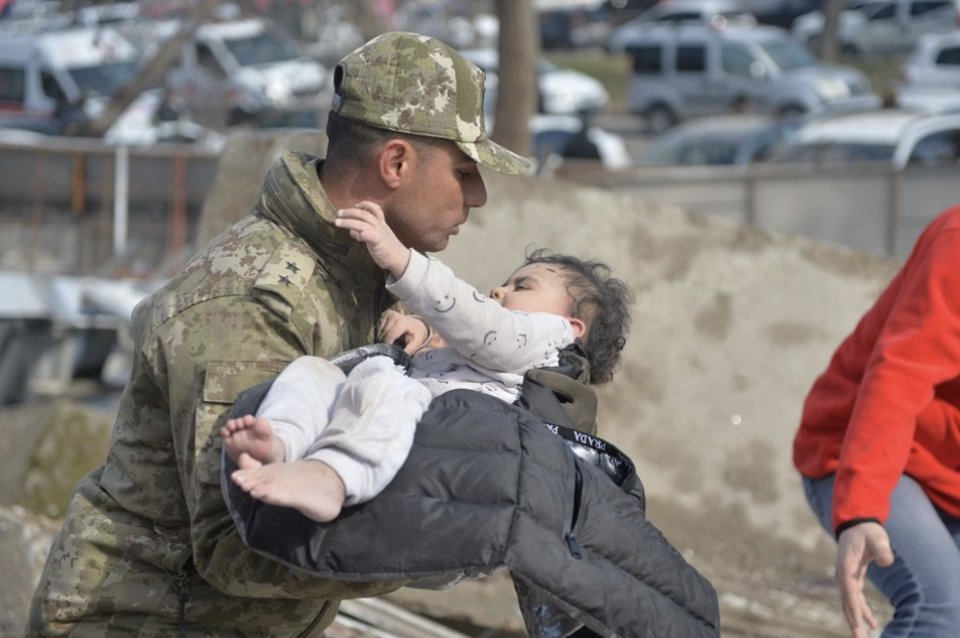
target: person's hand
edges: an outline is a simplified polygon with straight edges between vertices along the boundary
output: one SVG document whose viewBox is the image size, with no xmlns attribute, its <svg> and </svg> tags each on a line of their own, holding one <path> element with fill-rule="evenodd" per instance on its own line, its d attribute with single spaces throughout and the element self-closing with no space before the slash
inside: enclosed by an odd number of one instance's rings
<svg viewBox="0 0 960 638">
<path fill-rule="evenodd" d="M 384 342 L 390 344 L 400 342 L 408 354 L 414 354 L 427 340 L 429 336 L 429 328 L 423 319 L 414 315 L 407 315 L 391 310 L 386 310 L 381 317 L 381 333 Z"/>
<path fill-rule="evenodd" d="M 845 529 L 838 538 L 835 579 L 840 590 L 843 611 L 854 638 L 868 638 L 868 628 L 876 629 L 878 624 L 865 598 L 864 589 L 867 568 L 873 560 L 880 566 L 888 566 L 893 563 L 894 557 L 887 532 L 880 524 L 873 522 L 864 522 Z"/>
<path fill-rule="evenodd" d="M 361 201 L 353 208 L 342 209 L 337 212 L 336 227 L 348 230 L 352 238 L 365 244 L 372 258 L 377 265 L 391 273 L 396 278 L 401 277 L 409 261 L 409 250 L 398 239 L 386 222 L 382 208 L 376 203 L 368 201 Z"/>
</svg>

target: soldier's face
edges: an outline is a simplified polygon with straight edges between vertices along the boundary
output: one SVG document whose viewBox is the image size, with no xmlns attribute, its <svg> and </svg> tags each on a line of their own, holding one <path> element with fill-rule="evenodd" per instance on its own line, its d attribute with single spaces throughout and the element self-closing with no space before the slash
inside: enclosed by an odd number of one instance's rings
<svg viewBox="0 0 960 638">
<path fill-rule="evenodd" d="M 466 222 L 471 208 L 484 206 L 487 199 L 485 184 L 476 163 L 452 143 L 448 143 L 418 150 L 415 164 L 415 169 L 400 191 L 390 201 L 387 220 L 397 237 L 406 245 L 422 252 L 435 252 L 443 250 L 447 246 L 450 236 L 458 233 L 461 225 Z"/>
</svg>

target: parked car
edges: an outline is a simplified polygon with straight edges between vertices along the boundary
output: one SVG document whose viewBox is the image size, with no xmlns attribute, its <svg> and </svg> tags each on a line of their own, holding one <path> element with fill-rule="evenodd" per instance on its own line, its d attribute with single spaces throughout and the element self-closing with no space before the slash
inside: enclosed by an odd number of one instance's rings
<svg viewBox="0 0 960 638">
<path fill-rule="evenodd" d="M 554 114 L 565 114 L 592 113 L 605 110 L 609 102 L 609 94 L 598 80 L 586 74 L 574 70 L 558 67 L 542 58 L 538 64 L 538 110 L 543 113 Z M 498 83 L 497 73 L 498 67 L 498 52 L 491 48 L 461 50 L 464 57 L 486 72 L 487 76 L 485 99 L 487 100 L 487 111 L 492 112 L 496 99 Z"/>
<path fill-rule="evenodd" d="M 131 44 L 112 28 L 81 27 L 57 31 L 16 34 L 6 31 L 0 38 L 0 113 L 46 117 L 80 105 L 88 115 L 102 107 L 103 103 L 134 78 L 139 60 L 139 54 Z"/>
<path fill-rule="evenodd" d="M 777 163 L 845 164 L 853 162 L 886 162 L 898 170 L 913 165 L 957 164 L 960 159 L 960 113 L 941 114 L 916 112 L 902 109 L 886 109 L 869 112 L 844 114 L 812 120 L 796 130 L 785 145 L 768 160 Z"/>
<path fill-rule="evenodd" d="M 756 24 L 756 19 L 748 10 L 743 0 L 662 0 L 645 11 L 635 18 L 619 26 L 611 33 L 608 49 L 615 54 L 623 53 L 644 31 L 652 27 L 690 24 L 711 25 L 715 27 L 722 27 L 732 23 L 751 25 Z"/>
<path fill-rule="evenodd" d="M 956 31 L 958 24 L 958 0 L 873 0 L 855 4 L 840 13 L 837 34 L 839 45 L 843 52 L 860 55 L 902 53 L 912 50 L 921 34 Z M 797 18 L 792 28 L 792 32 L 795 38 L 813 50 L 819 50 L 824 21 L 823 13 L 818 11 Z"/>
<path fill-rule="evenodd" d="M 721 30 L 696 24 L 681 27 L 648 29 L 625 45 L 633 68 L 627 103 L 629 112 L 644 116 L 651 132 L 660 133 L 681 121 L 698 116 L 750 110 L 788 116 L 836 109 L 873 108 L 880 105 L 880 98 L 874 93 L 866 76 L 854 68 L 819 64 L 807 50 L 790 38 L 787 32 L 777 27 L 760 25 L 752 27 L 729 26 Z"/>
<path fill-rule="evenodd" d="M 902 85 L 911 86 L 922 86 L 942 88 L 950 88 L 960 91 L 960 31 L 955 30 L 947 32 L 921 36 L 913 50 L 901 67 L 901 77 Z"/>
<path fill-rule="evenodd" d="M 824 4 L 824 0 L 750 0 L 750 10 L 758 23 L 776 26 L 786 29 L 790 29 L 797 18 L 813 11 L 820 10 Z"/>
<path fill-rule="evenodd" d="M 685 165 L 692 166 L 715 165 L 744 165 L 764 160 L 772 153 L 776 151 L 801 124 L 804 118 L 781 118 L 759 114 L 734 114 L 699 118 L 680 125 L 656 139 L 653 145 L 636 160 L 639 165 Z"/>
<path fill-rule="evenodd" d="M 936 112 L 960 111 L 960 31 L 921 35 L 913 51 L 901 67 L 900 78 L 896 92 L 897 105 L 906 108 Z"/>
<path fill-rule="evenodd" d="M 595 159 L 606 169 L 625 169 L 633 163 L 623 137 L 591 124 L 588 119 L 571 115 L 553 115 L 541 114 L 531 118 L 530 127 L 532 138 L 531 147 L 537 174 L 545 174 L 565 159 Z"/>
<path fill-rule="evenodd" d="M 320 63 L 302 54 L 293 39 L 262 17 L 202 24 L 197 30 L 194 38 L 183 46 L 179 60 L 167 73 L 166 87 L 182 101 L 200 122 L 214 126 L 269 118 L 274 111 L 316 110 L 327 84 L 328 72 Z M 171 22 L 161 40 L 172 35 L 179 23 Z"/>
</svg>

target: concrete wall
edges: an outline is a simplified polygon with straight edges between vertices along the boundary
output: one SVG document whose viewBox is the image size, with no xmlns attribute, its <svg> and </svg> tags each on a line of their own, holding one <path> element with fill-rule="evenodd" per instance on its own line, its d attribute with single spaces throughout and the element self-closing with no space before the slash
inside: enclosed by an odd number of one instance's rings
<svg viewBox="0 0 960 638">
<path fill-rule="evenodd" d="M 617 379 L 602 389 L 602 433 L 634 458 L 652 501 L 668 500 L 695 511 L 710 511 L 744 520 L 761 529 L 811 548 L 822 535 L 807 510 L 790 458 L 791 442 L 806 391 L 835 348 L 893 273 L 897 263 L 802 237 L 778 235 L 716 216 L 691 214 L 677 208 L 645 204 L 640 193 L 609 192 L 554 181 L 489 176 L 490 203 L 474 215 L 442 257 L 461 274 L 484 289 L 504 279 L 529 244 L 606 260 L 633 287 L 636 296 L 631 335 Z"/>
<path fill-rule="evenodd" d="M 603 190 L 556 180 L 487 174 L 489 205 L 475 212 L 441 257 L 483 291 L 504 280 L 529 247 L 545 247 L 604 260 L 633 287 L 636 297 L 630 338 L 617 379 L 601 389 L 601 434 L 633 457 L 648 494 L 648 516 L 719 589 L 725 636 L 847 636 L 830 579 L 833 546 L 808 510 L 790 460 L 792 440 L 805 394 L 835 348 L 893 275 L 898 262 L 804 237 L 775 234 L 720 215 L 694 214 L 673 206 L 645 202 L 642 191 Z M 519 622 L 508 581 L 500 577 L 487 584 L 467 581 L 447 592 L 400 591 L 391 598 L 418 610 L 495 626 L 517 627 Z M 244 210 L 239 193 L 226 185 L 255 183 L 282 145 L 314 149 L 318 140 L 304 136 L 273 143 L 238 141 L 213 188 L 204 209 L 204 232 L 208 237 Z"/>
</svg>

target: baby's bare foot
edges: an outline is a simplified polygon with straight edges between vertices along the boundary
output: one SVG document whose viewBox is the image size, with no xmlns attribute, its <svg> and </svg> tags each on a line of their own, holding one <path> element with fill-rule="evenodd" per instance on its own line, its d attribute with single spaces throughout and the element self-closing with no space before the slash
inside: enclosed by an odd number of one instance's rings
<svg viewBox="0 0 960 638">
<path fill-rule="evenodd" d="M 248 463 L 246 468 L 235 471 L 231 476 L 234 482 L 254 498 L 270 504 L 295 508 L 312 520 L 323 522 L 334 520 L 340 513 L 345 497 L 345 488 L 338 474 L 328 465 L 320 461 L 307 460 L 290 463 L 280 463 L 258 466 Z"/>
<path fill-rule="evenodd" d="M 262 417 L 256 418 L 250 414 L 245 416 L 228 420 L 220 431 L 223 441 L 223 445 L 231 459 L 238 463 L 241 454 L 247 454 L 252 458 L 262 463 L 274 463 L 284 461 L 285 451 L 283 444 L 274 434 L 268 420 Z"/>
</svg>

